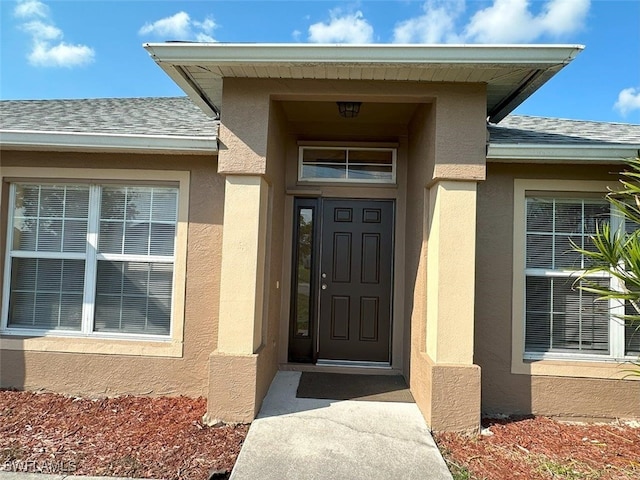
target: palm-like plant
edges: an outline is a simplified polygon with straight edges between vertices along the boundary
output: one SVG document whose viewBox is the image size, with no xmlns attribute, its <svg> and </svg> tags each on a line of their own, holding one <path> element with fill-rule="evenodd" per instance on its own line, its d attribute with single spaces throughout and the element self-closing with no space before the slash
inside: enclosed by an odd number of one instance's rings
<svg viewBox="0 0 640 480">
<path fill-rule="evenodd" d="M 625 160 L 626 169 L 620 173 L 620 187 L 609 192 L 605 198 L 624 219 L 626 224 L 639 227 L 630 232 L 628 228 L 613 231 L 607 221 L 596 226 L 596 232 L 590 238 L 593 249 L 580 248 L 574 243 L 572 248 L 584 256 L 588 268 L 580 273 L 574 285 L 580 289 L 598 295 L 598 300 L 607 301 L 614 299 L 632 306 L 632 312 L 619 317 L 625 321 L 635 323 L 637 334 L 640 334 L 640 283 L 640 157 Z M 604 272 L 619 280 L 605 286 L 593 280 L 593 275 Z M 629 375 L 640 376 L 640 361 L 632 362 L 636 368 L 627 371 Z"/>
</svg>

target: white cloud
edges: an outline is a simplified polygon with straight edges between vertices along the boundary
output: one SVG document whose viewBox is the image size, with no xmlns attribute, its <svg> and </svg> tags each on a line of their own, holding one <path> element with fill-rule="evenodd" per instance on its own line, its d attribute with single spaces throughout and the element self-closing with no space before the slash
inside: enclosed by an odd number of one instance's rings
<svg viewBox="0 0 640 480">
<path fill-rule="evenodd" d="M 55 40 L 63 37 L 63 32 L 58 28 L 53 25 L 46 24 L 38 20 L 24 23 L 21 28 L 32 36 L 35 40 L 42 41 L 51 40 Z"/>
<path fill-rule="evenodd" d="M 28 57 L 31 64 L 36 66 L 49 67 L 73 67 L 86 65 L 94 61 L 95 53 L 90 47 L 83 45 L 73 45 L 62 42 L 56 45 L 52 46 L 46 42 L 37 42 Z"/>
<path fill-rule="evenodd" d="M 640 88 L 626 88 L 619 92 L 618 98 L 615 104 L 614 103 L 614 108 L 620 112 L 624 116 L 631 112 L 635 110 L 640 110 Z"/>
<path fill-rule="evenodd" d="M 410 43 L 414 42 L 423 43 L 451 43 L 458 42 L 459 38 L 455 33 L 455 21 L 465 10 L 464 0 L 449 1 L 445 0 L 429 0 L 423 6 L 424 14 L 420 16 L 406 20 L 395 26 L 394 33 L 394 37 L 393 41 L 396 43 Z"/>
<path fill-rule="evenodd" d="M 291 35 L 292 35 L 292 38 L 296 41 L 300 41 L 300 40 L 302 33 L 301 31 L 296 29 L 296 30 L 293 31 Z"/>
<path fill-rule="evenodd" d="M 44 18 L 48 17 L 49 13 L 49 7 L 43 3 L 38 0 L 20 0 L 14 9 L 14 13 L 16 17 L 23 18 L 28 18 L 39 17 Z"/>
<path fill-rule="evenodd" d="M 585 21 L 590 8 L 590 0 L 550 0 L 545 6 L 544 12 L 539 19 L 542 30 L 554 37 L 560 37 L 564 35 L 582 30 L 585 24 Z"/>
<path fill-rule="evenodd" d="M 308 30 L 308 37 L 309 41 L 319 43 L 353 43 L 364 44 L 373 42 L 373 28 L 363 16 L 361 11 L 340 16 L 340 10 L 330 10 L 330 21 L 327 23 L 319 22 L 311 25 Z"/>
<path fill-rule="evenodd" d="M 203 22 L 195 21 L 193 22 L 194 26 L 201 29 L 205 32 L 209 34 L 211 34 L 216 27 L 217 26 L 216 24 L 212 18 L 206 18 Z"/>
<path fill-rule="evenodd" d="M 62 30 L 55 26 L 50 17 L 50 11 L 48 6 L 38 0 L 20 0 L 14 10 L 14 16 L 25 20 L 19 27 L 30 35 L 32 43 L 31 51 L 27 56 L 29 63 L 34 66 L 43 67 L 64 67 L 68 68 L 86 65 L 94 61 L 96 52 L 90 47 L 82 44 L 74 45 L 66 43 L 62 41 L 64 34 Z"/>
<path fill-rule="evenodd" d="M 167 39 L 178 40 L 195 40 L 199 42 L 214 42 L 215 40 L 211 35 L 217 26 L 215 22 L 212 18 L 207 18 L 202 21 L 192 20 L 187 12 L 181 11 L 169 17 L 163 18 L 154 22 L 145 24 L 139 31 L 139 35 L 150 35 Z"/>
<path fill-rule="evenodd" d="M 216 40 L 212 37 L 204 33 L 197 33 L 195 38 L 197 42 L 208 43 L 215 42 Z"/>
<path fill-rule="evenodd" d="M 472 41 L 480 43 L 518 43 L 534 41 L 544 35 L 559 37 L 579 30 L 583 25 L 590 7 L 590 0 L 548 0 L 542 7 L 542 11 L 536 16 L 530 10 L 530 0 L 494 0 L 493 5 L 477 12 L 473 15 L 465 29 L 463 34 L 467 41 Z"/>
<path fill-rule="evenodd" d="M 538 14 L 531 11 L 531 0 L 493 0 L 491 5 L 474 13 L 466 25 L 457 25 L 465 9 L 465 0 L 427 0 L 423 6 L 424 14 L 404 21 L 396 25 L 394 32 L 394 42 L 399 43 L 515 43 L 532 42 L 544 36 L 562 37 L 580 30 L 584 25 L 590 6 L 590 0 L 546 0 L 541 6 Z"/>
<path fill-rule="evenodd" d="M 185 12 L 181 11 L 172 16 L 161 19 L 151 23 L 147 23 L 139 29 L 139 34 L 142 35 L 152 34 L 158 36 L 169 36 L 184 39 L 190 34 L 190 16 Z"/>
</svg>

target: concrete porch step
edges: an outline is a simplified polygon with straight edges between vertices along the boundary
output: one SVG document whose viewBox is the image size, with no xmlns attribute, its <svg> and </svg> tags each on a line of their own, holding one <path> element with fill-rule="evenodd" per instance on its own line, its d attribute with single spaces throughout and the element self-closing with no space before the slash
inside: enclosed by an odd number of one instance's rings
<svg viewBox="0 0 640 480">
<path fill-rule="evenodd" d="M 295 398 L 301 372 L 281 371 L 276 374 L 257 419 L 252 424 L 231 476 L 231 480 L 267 479 L 290 480 L 321 479 L 386 480 L 390 479 L 451 480 L 451 476 L 415 403 L 362 401 Z"/>
</svg>

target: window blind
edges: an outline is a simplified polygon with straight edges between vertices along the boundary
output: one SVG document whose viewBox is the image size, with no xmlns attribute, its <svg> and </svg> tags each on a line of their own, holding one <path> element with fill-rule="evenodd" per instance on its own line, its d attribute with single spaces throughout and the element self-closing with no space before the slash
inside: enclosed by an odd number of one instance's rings
<svg viewBox="0 0 640 480">
<path fill-rule="evenodd" d="M 526 198 L 526 245 L 525 350 L 531 352 L 577 352 L 593 354 L 609 354 L 610 338 L 608 303 L 596 300 L 596 295 L 579 289 L 580 284 L 574 284 L 576 272 L 587 268 L 588 264 L 584 257 L 573 250 L 572 242 L 582 248 L 590 248 L 589 236 L 595 232 L 597 222 L 609 219 L 609 205 L 605 202 L 592 199 Z M 609 285 L 609 278 L 593 278 L 593 282 L 603 286 Z"/>
<path fill-rule="evenodd" d="M 169 187 L 31 184 L 12 184 L 13 203 L 10 260 L 11 267 L 7 327 L 21 329 L 81 331 L 85 332 L 166 335 L 170 334 L 175 242 L 177 219 L 178 189 Z M 84 301 L 95 298 L 95 304 L 88 306 Z M 97 237 L 97 249 L 90 239 Z"/>
</svg>

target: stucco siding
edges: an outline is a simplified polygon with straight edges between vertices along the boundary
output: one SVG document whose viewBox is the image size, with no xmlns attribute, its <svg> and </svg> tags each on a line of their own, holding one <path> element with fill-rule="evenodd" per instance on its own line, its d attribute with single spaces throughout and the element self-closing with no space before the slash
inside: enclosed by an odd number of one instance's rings
<svg viewBox="0 0 640 480">
<path fill-rule="evenodd" d="M 479 183 L 478 190 L 475 325 L 475 348 L 474 361 L 482 368 L 482 409 L 485 414 L 542 414 L 547 415 L 614 418 L 640 416 L 640 382 L 631 380 L 615 380 L 596 373 L 599 369 L 595 363 L 565 362 L 552 362 L 556 368 L 562 368 L 569 372 L 571 368 L 580 369 L 582 378 L 572 377 L 570 373 L 562 375 L 512 374 L 513 322 L 512 301 L 514 247 L 514 239 L 514 179 L 532 179 L 615 182 L 616 165 L 565 166 L 488 164 L 486 181 Z M 612 373 L 625 367 L 609 362 Z M 588 378 L 590 370 L 602 378 Z"/>
<path fill-rule="evenodd" d="M 131 181 L 145 181 L 145 171 L 152 170 L 186 171 L 190 173 L 188 229 L 186 272 L 186 284 L 174 287 L 185 291 L 184 314 L 184 342 L 181 356 L 174 357 L 110 354 L 49 352 L 8 350 L 0 350 L 0 381 L 2 386 L 33 390 L 45 390 L 68 394 L 78 394 L 94 396 L 132 394 L 139 395 L 176 395 L 201 396 L 207 394 L 209 354 L 216 348 L 217 335 L 224 185 L 223 178 L 216 173 L 217 164 L 215 156 L 194 156 L 68 153 L 43 153 L 2 151 L 2 168 L 13 167 L 58 168 L 61 178 L 74 179 L 74 169 L 116 169 L 131 170 Z M 2 203 L 3 249 L 7 214 L 7 203 L 4 197 Z"/>
</svg>

